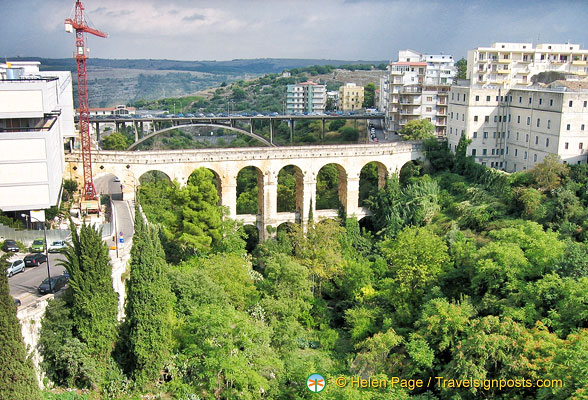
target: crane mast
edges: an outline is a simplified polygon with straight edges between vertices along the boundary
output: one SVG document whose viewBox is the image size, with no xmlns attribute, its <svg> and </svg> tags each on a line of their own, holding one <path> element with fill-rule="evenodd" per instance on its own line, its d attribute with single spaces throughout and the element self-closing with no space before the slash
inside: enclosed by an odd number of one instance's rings
<svg viewBox="0 0 588 400">
<path fill-rule="evenodd" d="M 97 197 L 97 193 L 93 183 L 90 128 L 89 117 L 89 109 L 86 60 L 88 59 L 84 33 L 89 33 L 99 37 L 106 38 L 107 34 L 88 26 L 85 20 L 83 12 L 85 8 L 80 0 L 76 0 L 74 19 L 69 18 L 65 20 L 65 31 L 71 33 L 75 28 L 76 40 L 76 49 L 74 55 L 77 66 L 78 88 L 79 128 L 80 133 L 82 153 L 84 184 L 84 188 L 83 195 L 86 200 L 92 200 Z"/>
</svg>

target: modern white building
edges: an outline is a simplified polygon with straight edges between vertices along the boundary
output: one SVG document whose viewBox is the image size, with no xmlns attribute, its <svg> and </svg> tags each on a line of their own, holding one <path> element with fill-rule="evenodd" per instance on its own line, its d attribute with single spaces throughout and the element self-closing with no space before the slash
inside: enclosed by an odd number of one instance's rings
<svg viewBox="0 0 588 400">
<path fill-rule="evenodd" d="M 287 86 L 286 112 L 290 114 L 299 113 L 325 112 L 324 111 L 326 107 L 327 95 L 326 85 L 320 85 L 314 82 L 309 81 L 301 83 Z"/>
<path fill-rule="evenodd" d="M 587 159 L 588 139 L 588 81 L 557 81 L 546 87 L 521 87 L 506 89 L 499 85 L 493 86 L 455 86 L 450 89 L 449 104 L 448 143 L 454 152 L 462 135 L 472 141 L 467 150 L 467 155 L 473 156 L 476 162 L 492 167 L 512 172 L 530 169 L 537 163 L 542 162 L 548 154 L 558 154 L 565 163 L 574 164 L 585 163 Z"/>
<path fill-rule="evenodd" d="M 420 119 L 429 119 L 436 128 L 437 135 L 442 136 L 446 135 L 447 115 L 447 97 L 450 86 L 453 82 L 456 72 L 455 62 L 451 55 L 427 55 L 411 50 L 401 50 L 398 54 L 398 61 L 390 63 L 387 69 L 388 73 L 380 79 L 380 95 L 378 101 L 378 109 L 386 115 L 386 129 L 390 131 L 398 131 L 411 120 Z"/>
<path fill-rule="evenodd" d="M 539 44 L 535 47 L 530 43 L 492 43 L 491 47 L 481 47 L 468 51 L 467 64 L 467 77 L 472 84 L 487 85 L 499 85 L 505 88 L 516 86 L 530 86 L 532 82 L 531 77 L 542 72 L 551 71 L 577 75 L 584 78 L 588 73 L 588 50 L 582 50 L 578 44 Z"/>
<path fill-rule="evenodd" d="M 41 72 L 39 68 L 40 62 L 19 62 L 0 64 L 0 210 L 7 211 L 45 209 L 59 204 L 64 166 L 64 138 L 75 136 L 73 99 L 72 92 L 72 78 L 70 72 Z"/>
</svg>

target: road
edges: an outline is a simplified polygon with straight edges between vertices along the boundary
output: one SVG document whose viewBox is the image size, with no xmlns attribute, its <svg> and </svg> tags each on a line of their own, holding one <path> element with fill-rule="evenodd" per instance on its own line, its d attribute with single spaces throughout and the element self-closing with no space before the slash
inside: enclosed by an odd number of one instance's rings
<svg viewBox="0 0 588 400">
<path fill-rule="evenodd" d="M 47 278 L 47 262 L 38 266 L 26 268 L 24 272 L 19 273 L 8 279 L 10 288 L 10 294 L 15 298 L 21 300 L 23 307 L 31 303 L 44 295 L 38 293 L 37 289 L 43 280 Z M 49 263 L 51 276 L 60 275 L 64 272 L 64 267 L 58 266 L 59 261 L 63 259 L 62 255 L 58 253 L 49 253 Z M 29 253 L 18 253 L 9 260 L 18 259 L 23 259 Z"/>
<path fill-rule="evenodd" d="M 378 143 L 387 143 L 399 141 L 401 140 L 400 136 L 396 134 L 392 133 L 387 133 L 383 131 L 382 125 L 382 121 L 379 119 L 375 120 L 369 120 L 369 123 L 371 123 L 375 129 L 376 138 L 378 139 Z"/>
<path fill-rule="evenodd" d="M 43 296 L 38 293 L 37 288 L 47 276 L 47 264 L 44 263 L 37 267 L 26 268 L 23 273 L 19 273 L 8 279 L 10 290 L 10 294 L 15 298 L 21 300 L 23 307 Z M 115 228 L 118 233 L 117 238 L 120 242 L 120 232 L 123 232 L 122 238 L 126 241 L 131 238 L 134 231 L 134 225 L 129 203 L 121 200 L 113 200 L 114 212 L 116 219 Z M 108 175 L 94 180 L 95 184 L 97 190 L 104 194 L 111 194 L 112 198 L 122 198 L 120 183 L 115 181 L 115 176 Z M 60 253 L 49 254 L 50 276 L 61 275 L 65 268 L 57 264 L 64 258 Z M 17 253 L 9 260 L 23 259 L 28 253 Z M 105 240 L 109 246 L 114 245 L 113 238 Z"/>
</svg>

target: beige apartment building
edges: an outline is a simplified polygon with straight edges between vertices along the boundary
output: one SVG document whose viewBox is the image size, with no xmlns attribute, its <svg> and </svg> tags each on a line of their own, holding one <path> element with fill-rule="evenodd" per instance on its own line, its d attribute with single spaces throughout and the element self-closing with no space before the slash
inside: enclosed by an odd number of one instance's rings
<svg viewBox="0 0 588 400">
<path fill-rule="evenodd" d="M 530 43 L 492 43 L 491 47 L 481 47 L 468 51 L 467 64 L 467 78 L 473 84 L 484 85 L 488 84 L 499 85 L 505 88 L 516 86 L 528 86 L 532 84 L 531 77 L 544 71 L 553 71 L 582 76 L 586 76 L 588 72 L 588 50 L 582 50 L 578 44 L 539 44 L 535 47 Z"/>
<path fill-rule="evenodd" d="M 588 135 L 588 81 L 556 81 L 547 87 L 507 88 L 499 87 L 453 86 L 449 96 L 449 109 L 448 142 L 451 150 L 455 151 L 462 135 L 472 140 L 467 149 L 467 154 L 474 157 L 475 161 L 487 166 L 512 172 L 530 169 L 537 163 L 542 162 L 548 154 L 558 154 L 565 163 L 572 164 L 585 163 L 587 159 Z"/>
<path fill-rule="evenodd" d="M 343 111 L 352 111 L 357 110 L 362 108 L 364 99 L 364 87 L 356 85 L 355 83 L 347 83 L 339 88 L 339 108 Z"/>
</svg>

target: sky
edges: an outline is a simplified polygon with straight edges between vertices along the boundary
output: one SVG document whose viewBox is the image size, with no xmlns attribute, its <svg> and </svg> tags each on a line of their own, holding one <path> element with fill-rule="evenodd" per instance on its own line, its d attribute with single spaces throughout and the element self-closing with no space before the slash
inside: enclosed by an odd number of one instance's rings
<svg viewBox="0 0 588 400">
<path fill-rule="evenodd" d="M 469 49 L 490 46 L 492 42 L 571 43 L 580 44 L 583 49 L 588 48 L 588 0 L 240 0 L 83 0 L 90 26 L 109 33 L 107 40 L 88 35 L 87 43 L 91 57 L 129 59 L 220 60 L 264 58 L 304 58 L 350 60 L 396 60 L 398 50 L 411 49 L 430 54 L 451 54 L 457 59 L 466 56 Z M 74 0 L 0 0 L 0 57 L 31 56 L 54 58 L 72 57 L 75 35 L 64 32 L 64 19 L 73 16 Z"/>
</svg>

